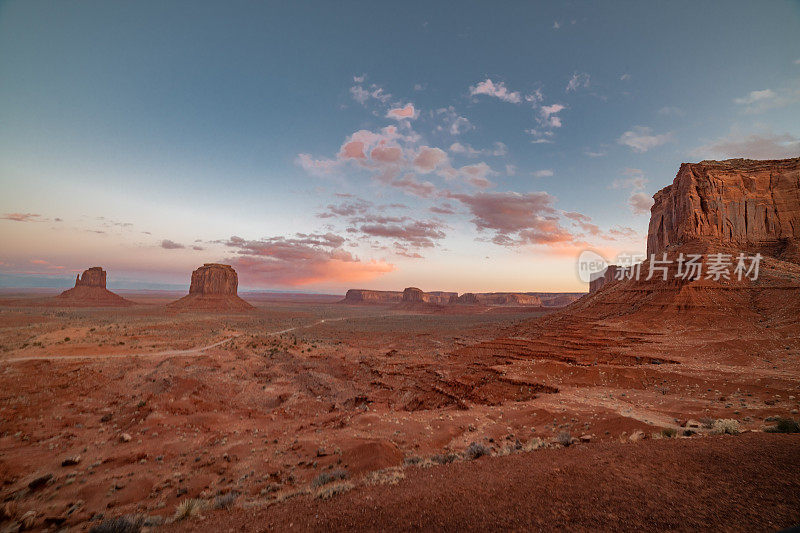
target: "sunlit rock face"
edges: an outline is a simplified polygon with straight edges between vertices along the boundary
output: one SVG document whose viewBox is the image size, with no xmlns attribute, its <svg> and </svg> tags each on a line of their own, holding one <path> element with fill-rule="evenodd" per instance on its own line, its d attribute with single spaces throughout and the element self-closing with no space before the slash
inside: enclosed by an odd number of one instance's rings
<svg viewBox="0 0 800 533">
<path fill-rule="evenodd" d="M 780 160 L 756 160 L 736 159 L 682 164 L 673 183 L 655 194 L 648 234 L 647 256 L 673 250 L 685 244 L 693 243 L 735 248 L 743 252 L 758 252 L 800 264 L 800 158 Z"/>
</svg>

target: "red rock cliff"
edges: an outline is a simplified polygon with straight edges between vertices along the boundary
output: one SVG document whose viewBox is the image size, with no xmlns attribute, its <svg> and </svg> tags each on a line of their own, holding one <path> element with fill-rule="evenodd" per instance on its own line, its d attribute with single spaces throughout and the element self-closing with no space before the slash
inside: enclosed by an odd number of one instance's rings
<svg viewBox="0 0 800 533">
<path fill-rule="evenodd" d="M 91 267 L 83 272 L 79 277 L 76 277 L 75 287 L 83 286 L 90 287 L 97 287 L 106 288 L 106 272 L 100 267 Z"/>
<path fill-rule="evenodd" d="M 700 243 L 728 246 L 750 253 L 758 252 L 800 263 L 800 158 L 781 160 L 756 160 L 736 159 L 682 164 L 673 183 L 655 194 L 648 235 L 647 254 L 658 254 L 688 243 Z"/>
<path fill-rule="evenodd" d="M 237 295 L 238 279 L 237 273 L 231 266 L 222 264 L 208 263 L 197 269 L 193 272 L 191 277 L 190 294 L 221 295 Z"/>
</svg>

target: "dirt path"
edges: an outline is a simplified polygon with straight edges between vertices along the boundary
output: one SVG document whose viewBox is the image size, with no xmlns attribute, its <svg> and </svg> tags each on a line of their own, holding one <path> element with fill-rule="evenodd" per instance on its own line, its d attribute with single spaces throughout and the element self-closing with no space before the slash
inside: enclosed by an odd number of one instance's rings
<svg viewBox="0 0 800 533">
<path fill-rule="evenodd" d="M 531 530 L 612 531 L 673 530 L 775 531 L 800 523 L 800 436 L 751 433 L 741 435 L 682 439 L 647 440 L 636 443 L 609 442 L 533 452 L 425 468 L 405 468 L 405 478 L 394 486 L 361 486 L 325 502 L 306 495 L 264 508 L 237 509 L 208 513 L 203 520 L 190 520 L 171 528 L 181 531 L 386 531 L 405 530 L 442 531 Z"/>
</svg>

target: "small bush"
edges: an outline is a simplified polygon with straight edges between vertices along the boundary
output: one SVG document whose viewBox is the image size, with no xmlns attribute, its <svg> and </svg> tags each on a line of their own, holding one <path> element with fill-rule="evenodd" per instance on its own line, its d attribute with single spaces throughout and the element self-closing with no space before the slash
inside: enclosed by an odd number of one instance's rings
<svg viewBox="0 0 800 533">
<path fill-rule="evenodd" d="M 661 435 L 666 438 L 675 438 L 677 435 L 677 430 L 673 428 L 665 428 L 661 430 Z"/>
<path fill-rule="evenodd" d="M 800 423 L 790 418 L 785 418 L 779 417 L 775 420 L 776 424 L 765 429 L 764 432 L 775 433 L 800 433 Z"/>
<path fill-rule="evenodd" d="M 207 502 L 201 499 L 187 499 L 180 503 L 176 508 L 175 514 L 173 516 L 173 521 L 180 521 L 190 517 L 199 515 L 207 506 Z"/>
<path fill-rule="evenodd" d="M 449 464 L 455 461 L 458 457 L 458 455 L 454 453 L 449 452 L 447 453 L 432 455 L 431 459 L 434 463 L 443 464 Z"/>
<path fill-rule="evenodd" d="M 570 446 L 572 442 L 572 438 L 569 431 L 561 431 L 557 437 L 556 441 L 560 444 L 566 447 Z"/>
<path fill-rule="evenodd" d="M 739 433 L 739 424 L 737 420 L 731 419 L 719 419 L 715 420 L 711 428 L 712 434 L 727 434 L 734 435 Z"/>
<path fill-rule="evenodd" d="M 312 480 L 311 487 L 318 488 L 335 481 L 347 479 L 349 475 L 347 471 L 342 469 L 339 469 L 328 472 L 324 472 L 320 474 Z"/>
<path fill-rule="evenodd" d="M 416 456 L 411 456 L 404 458 L 404 465 L 410 466 L 412 465 L 416 465 L 420 464 L 423 460 L 423 458 Z"/>
<path fill-rule="evenodd" d="M 233 505 L 238 495 L 234 492 L 230 492 L 223 495 L 216 496 L 213 502 L 213 509 L 230 509 Z"/>
<path fill-rule="evenodd" d="M 469 445 L 465 451 L 465 455 L 467 459 L 474 460 L 480 457 L 491 454 L 491 449 L 480 443 L 474 442 Z"/>
</svg>

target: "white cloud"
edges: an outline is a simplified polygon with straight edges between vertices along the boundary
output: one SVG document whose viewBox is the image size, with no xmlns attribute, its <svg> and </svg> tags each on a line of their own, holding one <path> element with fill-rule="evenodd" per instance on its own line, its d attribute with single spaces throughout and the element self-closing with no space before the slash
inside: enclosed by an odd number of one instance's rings
<svg viewBox="0 0 800 533">
<path fill-rule="evenodd" d="M 459 142 L 455 142 L 449 147 L 449 151 L 455 153 L 466 155 L 472 157 L 476 157 L 480 155 L 486 155 L 500 157 L 506 155 L 508 151 L 507 146 L 501 142 L 495 142 L 493 148 L 480 150 L 474 148 L 468 144 L 463 144 Z"/>
<path fill-rule="evenodd" d="M 554 21 L 553 25 L 553 29 L 556 30 L 558 30 L 561 26 L 559 22 L 558 21 Z"/>
<path fill-rule="evenodd" d="M 437 126 L 437 130 L 442 131 L 447 131 L 453 136 L 462 134 L 475 128 L 466 117 L 458 114 L 453 106 L 448 106 L 450 107 L 437 109 L 435 114 L 443 116 L 443 125 Z"/>
<path fill-rule="evenodd" d="M 553 170 L 549 169 L 542 169 L 544 170 L 539 170 L 532 172 L 532 177 L 537 178 L 552 177 L 554 174 Z"/>
<path fill-rule="evenodd" d="M 672 137 L 671 133 L 656 135 L 652 134 L 652 128 L 640 126 L 635 126 L 630 130 L 623 133 L 618 140 L 618 143 L 629 147 L 636 152 L 643 153 L 651 149 L 664 144 L 670 141 Z"/>
<path fill-rule="evenodd" d="M 728 136 L 719 138 L 697 148 L 689 154 L 699 159 L 749 158 L 758 159 L 778 159 L 800 156 L 800 139 L 788 133 L 776 134 L 768 131 L 764 132 L 745 134 L 738 130 L 734 130 Z"/>
<path fill-rule="evenodd" d="M 745 107 L 745 112 L 750 113 L 759 113 L 771 109 L 781 108 L 800 101 L 800 85 L 795 84 L 794 86 L 781 89 L 777 91 L 770 89 L 751 91 L 747 96 L 733 99 L 735 103 Z"/>
<path fill-rule="evenodd" d="M 590 84 L 590 76 L 585 73 L 574 72 L 566 87 L 566 92 L 570 92 L 578 90 L 580 88 L 588 88 Z"/>
<path fill-rule="evenodd" d="M 627 73 L 625 73 L 620 76 L 620 80 L 623 81 L 627 81 L 631 79 L 631 75 Z"/>
<path fill-rule="evenodd" d="M 677 107 L 671 106 L 666 106 L 658 109 L 658 114 L 663 115 L 670 115 L 683 116 L 684 114 L 683 110 Z"/>
<path fill-rule="evenodd" d="M 604 157 L 607 153 L 603 151 L 586 151 L 585 154 L 589 157 L 596 158 L 600 157 Z"/>
<path fill-rule="evenodd" d="M 471 96 L 484 95 L 494 97 L 506 102 L 513 103 L 520 103 L 522 99 L 519 92 L 515 91 L 509 91 L 503 82 L 494 83 L 491 79 L 488 78 L 484 81 L 480 82 L 476 85 L 469 88 Z"/>
</svg>

